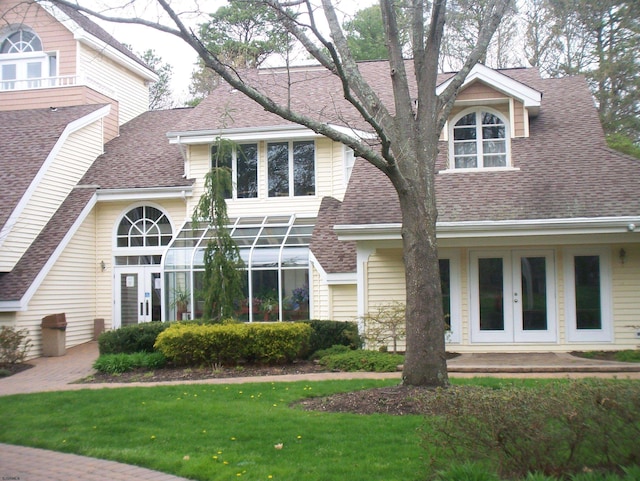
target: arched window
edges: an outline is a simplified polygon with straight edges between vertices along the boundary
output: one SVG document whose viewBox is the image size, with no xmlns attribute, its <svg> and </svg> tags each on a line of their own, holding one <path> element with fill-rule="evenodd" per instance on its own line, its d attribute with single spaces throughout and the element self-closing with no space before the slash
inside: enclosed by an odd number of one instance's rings
<svg viewBox="0 0 640 481">
<path fill-rule="evenodd" d="M 478 108 L 465 113 L 454 122 L 450 138 L 451 168 L 458 169 L 505 167 L 509 165 L 508 152 L 508 146 L 507 125 L 500 115 L 482 108 Z"/>
<path fill-rule="evenodd" d="M 169 220 L 165 214 L 157 208 L 149 206 L 141 206 L 130 210 L 123 216 L 118 227 L 117 234 L 117 247 L 155 247 L 168 245 L 172 237 L 172 228 Z"/>
<path fill-rule="evenodd" d="M 14 32 L 5 38 L 0 49 L 0 53 L 5 54 L 10 54 L 42 51 L 43 49 L 41 40 L 34 32 L 22 29 Z"/>
</svg>

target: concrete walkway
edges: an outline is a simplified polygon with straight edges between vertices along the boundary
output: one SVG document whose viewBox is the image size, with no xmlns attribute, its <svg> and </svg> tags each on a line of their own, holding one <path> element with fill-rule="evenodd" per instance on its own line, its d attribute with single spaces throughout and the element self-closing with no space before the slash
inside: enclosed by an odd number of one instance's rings
<svg viewBox="0 0 640 481">
<path fill-rule="evenodd" d="M 114 462 L 38 449 L 0 444 L 0 480 L 39 481 L 101 481 L 105 480 L 118 481 L 138 480 L 143 481 L 179 481 L 185 479 L 158 472 Z M 578 358 L 565 353 L 463 354 L 448 362 L 450 377 L 471 377 L 484 376 L 507 377 L 610 377 L 640 379 L 640 364 L 601 361 Z M 112 388 L 127 386 L 151 386 L 175 384 L 185 384 L 185 382 L 102 384 L 79 384 L 75 382 L 93 373 L 92 364 L 98 356 L 97 342 L 90 342 L 67 350 L 66 354 L 60 357 L 40 358 L 28 362 L 35 367 L 9 377 L 0 379 L 0 396 L 49 391 Z M 308 375 L 293 375 L 201 380 L 186 382 L 191 384 L 210 384 L 312 380 L 368 378 L 401 378 L 400 373 L 320 373 Z"/>
</svg>

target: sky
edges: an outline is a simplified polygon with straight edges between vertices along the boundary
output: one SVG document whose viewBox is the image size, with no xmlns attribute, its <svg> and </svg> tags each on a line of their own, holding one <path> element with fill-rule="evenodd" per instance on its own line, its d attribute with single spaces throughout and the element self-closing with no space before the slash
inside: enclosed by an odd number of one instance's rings
<svg viewBox="0 0 640 481">
<path fill-rule="evenodd" d="M 172 66 L 172 79 L 171 86 L 176 106 L 182 106 L 190 97 L 188 90 L 192 73 L 197 62 L 197 54 L 187 43 L 175 36 L 145 26 L 137 25 L 106 22 L 95 18 L 93 19 L 120 42 L 131 46 L 134 53 L 141 55 L 151 48 L 163 62 Z M 200 8 L 207 13 L 212 13 L 227 2 L 224 0 L 173 0 L 172 5 L 183 5 L 182 10 L 187 11 L 193 8 L 193 4 L 199 3 Z M 333 3 L 340 12 L 352 13 L 373 4 L 375 0 L 337 0 Z M 137 11 L 128 11 L 129 15 L 134 15 L 153 20 L 159 16 L 150 5 L 154 3 L 150 0 L 146 1 L 129 2 Z M 194 27 L 207 20 L 205 16 L 188 15 L 183 21 L 189 25 Z M 100 11 L 105 11 L 104 3 L 108 0 L 89 0 L 80 4 L 92 8 L 96 8 Z M 108 1 L 112 9 L 104 13 L 114 16 L 122 16 L 122 10 L 113 9 L 113 5 L 121 2 Z"/>
</svg>

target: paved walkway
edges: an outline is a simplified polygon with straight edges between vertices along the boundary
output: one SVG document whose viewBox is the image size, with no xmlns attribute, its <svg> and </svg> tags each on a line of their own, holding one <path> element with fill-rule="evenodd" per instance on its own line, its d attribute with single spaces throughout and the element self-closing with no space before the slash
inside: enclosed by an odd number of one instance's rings
<svg viewBox="0 0 640 481">
<path fill-rule="evenodd" d="M 23 481 L 130 481 L 180 481 L 184 479 L 174 476 L 120 463 L 32 448 L 0 444 L 0 480 Z M 448 361 L 450 377 L 498 376 L 503 377 L 609 377 L 640 379 L 640 364 L 601 361 L 578 358 L 564 353 L 543 353 L 515 354 L 465 354 Z M 93 361 L 98 357 L 97 342 L 90 342 L 67 350 L 66 356 L 41 358 L 30 361 L 35 367 L 10 377 L 0 379 L 0 396 L 16 394 L 64 390 L 97 389 L 127 386 L 155 386 L 161 384 L 176 384 L 185 382 L 155 383 L 97 384 L 75 384 L 74 382 L 91 374 Z M 366 378 L 400 378 L 400 373 L 320 373 L 308 375 L 268 376 L 257 378 L 241 378 L 189 381 L 188 383 L 207 383 L 211 384 L 257 382 Z"/>
</svg>

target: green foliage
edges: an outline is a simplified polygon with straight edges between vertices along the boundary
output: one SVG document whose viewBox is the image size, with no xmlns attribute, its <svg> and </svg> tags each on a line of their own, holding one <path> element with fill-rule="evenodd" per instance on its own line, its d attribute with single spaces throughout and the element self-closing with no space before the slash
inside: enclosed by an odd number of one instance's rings
<svg viewBox="0 0 640 481">
<path fill-rule="evenodd" d="M 625 350 L 621 351 L 616 351 L 615 356 L 616 361 L 623 362 L 640 362 L 640 350 Z"/>
<path fill-rule="evenodd" d="M 335 354 L 328 355 L 319 359 L 320 364 L 332 370 L 352 372 L 362 371 L 373 372 L 394 372 L 398 370 L 398 366 L 403 363 L 404 357 L 400 355 L 367 350 L 349 350 L 351 351 Z"/>
<path fill-rule="evenodd" d="M 429 430 L 425 437 L 425 447 L 435 470 L 445 468 L 444 459 L 457 459 L 461 462 L 489 461 L 503 477 L 522 477 L 535 472 L 547 475 L 568 475 L 580 472 L 585 468 L 595 470 L 615 470 L 618 466 L 633 465 L 640 463 L 640 453 L 637 449 L 637 440 L 640 435 L 640 384 L 631 382 L 608 382 L 595 380 L 550 383 L 534 388 L 507 386 L 496 390 L 470 386 L 439 390 L 435 396 L 426 398 L 427 409 L 437 415 L 429 419 Z"/>
<path fill-rule="evenodd" d="M 149 322 L 129 326 L 125 326 L 112 331 L 107 331 L 101 334 L 98 339 L 99 351 L 101 355 L 109 354 L 145 352 L 153 352 L 156 339 L 159 334 L 170 326 L 171 324 L 167 322 L 163 323 L 159 322 Z"/>
<path fill-rule="evenodd" d="M 310 353 L 329 348 L 335 345 L 343 345 L 348 346 L 352 349 L 357 349 L 362 347 L 362 341 L 359 335 L 357 323 L 345 321 L 315 320 L 305 321 L 311 327 L 312 331 L 309 350 Z"/>
<path fill-rule="evenodd" d="M 265 363 L 277 363 L 290 362 L 306 354 L 308 350 L 311 328 L 303 323 L 245 324 L 219 324 L 199 325 L 178 323 L 165 331 L 157 338 L 156 347 L 172 362 L 179 365 L 212 365 L 216 364 L 233 365 L 243 361 Z"/>
<path fill-rule="evenodd" d="M 348 352 L 352 349 L 348 346 L 342 345 L 334 345 L 328 348 L 319 350 L 314 352 L 310 357 L 310 359 L 317 360 L 325 357 L 339 354 L 343 354 Z"/>
<path fill-rule="evenodd" d="M 0 331 L 0 364 L 17 364 L 23 362 L 31 344 L 31 340 L 27 338 L 28 334 L 28 330 L 26 329 L 17 330 L 12 327 L 1 326 Z"/>
<path fill-rule="evenodd" d="M 343 27 L 346 33 L 348 45 L 355 60 L 361 61 L 366 60 L 383 60 L 388 59 L 388 52 L 386 47 L 385 36 L 380 5 L 376 4 L 362 10 L 358 11 L 352 19 L 344 23 Z"/>
<path fill-rule="evenodd" d="M 163 368 L 166 363 L 166 359 L 162 353 L 158 352 L 139 352 L 130 354 L 123 353 L 102 355 L 93 363 L 93 368 L 100 372 L 111 374 L 117 374 L 126 372 L 134 369 L 141 368 L 153 370 Z"/>
<path fill-rule="evenodd" d="M 640 159 L 640 145 L 634 143 L 631 138 L 622 134 L 618 133 L 613 133 L 607 136 L 607 143 L 609 147 L 620 152 L 627 154 Z"/>
<path fill-rule="evenodd" d="M 465 463 L 463 464 L 455 464 L 436 473 L 435 480 L 438 481 L 499 481 L 498 476 L 494 473 L 488 471 L 486 467 L 476 463 Z M 534 480 L 536 481 L 542 481 L 544 480 Z"/>
<path fill-rule="evenodd" d="M 140 56 L 149 67 L 151 67 L 158 76 L 158 81 L 152 83 L 149 87 L 149 110 L 157 110 L 173 108 L 173 102 L 171 95 L 172 66 L 164 62 L 162 58 L 156 54 L 155 50 L 149 48 Z"/>
<path fill-rule="evenodd" d="M 193 213 L 193 222 L 196 227 L 201 222 L 207 222 L 212 232 L 204 253 L 205 272 L 203 281 L 204 317 L 214 321 L 219 321 L 234 314 L 236 302 L 243 297 L 242 287 L 244 282 L 243 263 L 238 248 L 227 227 L 229 223 L 226 201 L 232 195 L 231 156 L 233 143 L 219 139 L 217 145 L 212 148 L 213 166 L 205 178 L 205 190 Z"/>
</svg>

